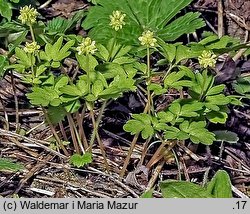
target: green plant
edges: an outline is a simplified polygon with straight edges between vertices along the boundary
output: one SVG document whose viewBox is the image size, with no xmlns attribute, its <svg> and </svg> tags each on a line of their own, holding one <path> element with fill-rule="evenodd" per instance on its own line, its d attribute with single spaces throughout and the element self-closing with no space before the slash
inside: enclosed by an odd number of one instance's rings
<svg viewBox="0 0 250 214">
<path fill-rule="evenodd" d="M 124 130 L 135 136 L 131 147 L 132 149 L 141 133 L 142 139 L 148 139 L 153 138 L 160 139 L 163 145 L 167 142 L 175 142 L 168 148 L 170 149 L 180 141 L 189 140 L 195 143 L 201 143 L 207 145 L 211 145 L 216 139 L 214 133 L 208 130 L 208 122 L 213 123 L 225 123 L 227 119 L 229 110 L 228 104 L 241 105 L 239 101 L 232 96 L 227 96 L 224 94 L 225 84 L 215 85 L 215 76 L 213 73 L 213 67 L 216 61 L 215 56 L 212 52 L 204 47 L 195 45 L 190 47 L 179 44 L 168 44 L 159 42 L 159 51 L 165 58 L 168 67 L 165 71 L 161 73 L 162 79 L 160 85 L 147 80 L 147 92 L 148 102 L 144 112 L 140 114 L 133 114 L 131 119 L 124 126 Z M 167 92 L 170 90 L 177 90 L 181 96 L 173 102 L 165 109 L 157 112 L 154 110 L 153 101 L 156 96 Z M 198 58 L 201 66 L 200 71 L 195 74 L 192 70 L 180 63 L 189 58 Z M 155 159 L 160 159 L 156 152 L 147 165 L 147 167 L 151 167 Z M 122 173 L 123 175 L 125 166 L 128 162 L 126 160 Z M 154 73 L 150 72 L 149 77 L 153 77 Z M 160 157 L 165 155 L 164 151 Z M 184 90 L 186 94 L 184 95 Z"/>
<path fill-rule="evenodd" d="M 50 36 L 53 35 L 60 35 L 60 34 L 64 35 L 71 31 L 71 30 L 77 23 L 81 21 L 81 19 L 85 16 L 85 12 L 83 11 L 78 11 L 80 12 L 75 13 L 71 18 L 67 19 L 60 17 L 53 18 L 53 19 L 48 21 L 45 28 L 46 33 Z"/>
<path fill-rule="evenodd" d="M 216 130 L 218 131 L 213 131 L 213 133 L 214 133 L 216 137 L 216 141 L 223 142 L 221 143 L 225 142 L 233 144 L 233 143 L 237 143 L 239 140 L 239 139 L 236 133 L 230 131 L 224 130 Z"/>
<path fill-rule="evenodd" d="M 86 153 L 82 155 L 76 154 L 72 155 L 70 158 L 70 163 L 74 166 L 79 167 L 77 168 L 83 167 L 83 166 L 92 162 L 92 154 L 90 153 Z"/>
<path fill-rule="evenodd" d="M 6 18 L 10 21 L 10 20 L 12 16 L 12 6 L 11 2 L 16 3 L 20 2 L 18 1 L 20 0 L 0 0 L 0 15 Z"/>
<path fill-rule="evenodd" d="M 97 5 L 90 8 L 89 12 L 82 25 L 86 30 L 90 30 L 89 35 L 92 38 L 97 41 L 106 43 L 109 39 L 113 37 L 114 32 L 110 23 L 110 16 L 115 11 L 121 11 L 125 16 L 123 29 L 116 33 L 116 38 L 121 44 L 134 45 L 138 45 L 139 43 L 138 38 L 144 31 L 149 30 L 155 33 L 156 37 L 166 41 L 174 41 L 183 34 L 195 32 L 193 31 L 204 26 L 204 22 L 199 17 L 200 13 L 194 13 L 190 12 L 172 21 L 173 19 L 179 11 L 191 3 L 193 0 L 182 0 L 178 1 L 178 5 L 175 1 L 167 0 L 119 0 L 115 1 L 109 0 L 97 0 Z"/>
<path fill-rule="evenodd" d="M 0 171 L 10 171 L 14 172 L 21 171 L 25 169 L 23 165 L 19 163 L 15 163 L 11 160 L 3 158 L 0 158 Z"/>
<path fill-rule="evenodd" d="M 59 19 L 53 20 L 49 23 L 47 28 L 48 34 L 48 40 L 52 34 L 56 34 L 56 38 L 53 42 L 44 40 L 45 44 L 41 43 L 37 44 L 37 38 L 42 38 L 41 35 L 36 35 L 33 29 L 33 25 L 36 21 L 36 12 L 34 8 L 29 7 L 25 7 L 19 17 L 20 20 L 29 27 L 32 42 L 27 42 L 23 48 L 19 47 L 15 47 L 15 56 L 17 60 L 9 65 L 5 65 L 5 58 L 2 58 L 1 66 L 7 71 L 13 69 L 21 74 L 22 81 L 32 86 L 31 90 L 27 95 L 30 103 L 43 109 L 46 121 L 49 125 L 53 133 L 57 143 L 52 148 L 62 150 L 68 157 L 70 154 L 67 148 L 69 145 L 64 144 L 56 132 L 55 126 L 63 121 L 66 117 L 69 124 L 75 154 L 71 155 L 71 162 L 74 166 L 81 167 L 90 162 L 89 154 L 91 154 L 92 147 L 95 140 L 97 140 L 104 158 L 105 166 L 109 170 L 104 148 L 100 137 L 98 133 L 98 127 L 104 110 L 108 101 L 120 97 L 124 92 L 136 90 L 134 77 L 140 64 L 137 60 L 128 55 L 132 47 L 118 44 L 115 40 L 111 40 L 106 46 L 96 43 L 88 37 L 84 38 L 72 35 L 66 36 L 67 35 L 58 36 L 67 31 L 75 20 L 79 20 L 78 17 L 68 21 L 63 21 L 58 28 Z M 81 74 L 71 78 L 67 73 L 55 74 L 58 69 L 62 68 L 63 60 L 69 56 L 76 59 L 80 68 Z M 82 121 L 78 119 L 75 125 L 73 115 L 77 114 L 79 119 L 81 109 L 84 109 L 82 115 L 87 109 L 90 113 L 91 119 L 93 126 L 93 131 L 89 140 L 87 139 L 82 125 Z M 99 116 L 95 118 L 94 110 L 96 101 L 102 103 Z M 26 17 L 24 13 L 31 13 Z"/>
<path fill-rule="evenodd" d="M 127 92 L 140 92 L 146 100 L 144 111 L 139 114 L 131 114 L 132 119 L 124 125 L 124 130 L 133 135 L 131 146 L 120 174 L 123 177 L 136 143 L 140 136 L 145 140 L 142 157 L 147 151 L 148 143 L 154 138 L 162 143 L 147 164 L 148 169 L 167 154 L 172 148 L 180 143 L 189 142 L 211 145 L 216 139 L 216 135 L 209 130 L 209 123 L 226 123 L 230 104 L 237 105 L 242 103 L 234 96 L 226 95 L 226 88 L 224 84 L 216 85 L 215 78 L 216 72 L 214 68 L 217 56 L 222 48 L 225 51 L 233 51 L 242 48 L 238 43 L 225 36 L 220 39 L 213 35 L 209 35 L 198 43 L 192 43 L 185 45 L 178 43 L 166 43 L 166 41 L 173 41 L 185 33 L 191 33 L 205 24 L 199 17 L 199 13 L 190 12 L 172 21 L 178 12 L 190 4 L 193 0 L 181 0 L 177 3 L 169 0 L 140 0 L 136 1 L 128 0 L 111 1 L 107 0 L 97 0 L 96 5 L 92 7 L 83 23 L 83 27 L 90 30 L 88 36 L 84 37 L 72 34 L 68 34 L 73 26 L 85 16 L 84 12 L 77 13 L 70 19 L 55 18 L 46 24 L 36 20 L 38 12 L 29 5 L 21 9 L 19 19 L 23 24 L 8 22 L 0 31 L 10 27 L 12 33 L 18 33 L 13 29 L 18 25 L 22 36 L 9 46 L 9 57 L 14 53 L 15 61 L 8 62 L 8 56 L 0 56 L 0 70 L 2 74 L 6 71 L 17 71 L 21 76 L 22 81 L 30 85 L 30 90 L 27 96 L 31 104 L 42 108 L 46 121 L 50 128 L 56 141 L 52 148 L 61 151 L 67 156 L 71 156 L 70 161 L 75 167 L 81 167 L 92 161 L 90 155 L 95 141 L 97 141 L 104 159 L 105 168 L 109 171 L 109 167 L 103 143 L 99 133 L 99 127 L 105 109 L 110 102 L 122 96 Z M 176 99 L 163 109 L 156 110 L 155 101 L 159 95 L 166 94 L 173 92 Z M 64 68 L 64 63 L 67 58 L 75 60 L 79 68 L 74 74 L 68 74 Z M 90 137 L 86 136 L 83 124 L 84 115 L 88 111 L 92 124 L 92 132 Z M 155 52 L 161 57 L 157 64 L 161 70 L 152 69 L 151 55 Z M 190 59 L 199 62 L 200 67 L 195 71 L 186 65 Z M 65 123 L 69 126 L 70 141 L 64 130 Z M 160 77 L 160 82 L 154 83 L 153 77 Z M 58 123 L 61 133 L 56 131 Z M 72 142 L 72 145 L 63 143 L 68 141 Z M 60 135 L 64 137 L 64 142 Z M 138 53 L 143 50 L 142 54 Z"/>
<path fill-rule="evenodd" d="M 236 79 L 238 80 L 234 81 L 233 86 L 234 90 L 240 95 L 241 95 L 243 99 L 244 98 L 250 99 L 250 77 L 248 76 L 244 77 L 240 77 Z"/>
<path fill-rule="evenodd" d="M 227 110 L 226 105 L 230 103 L 231 99 L 223 94 L 224 85 L 213 86 L 214 76 L 208 75 L 206 70 L 201 75 L 200 73 L 196 74 L 190 73 L 189 69 L 182 70 L 182 66 L 180 71 L 171 73 L 164 79 L 164 87 L 160 90 L 164 89 L 166 91 L 170 88 L 180 89 L 183 87 L 189 88 L 189 98 L 182 98 L 175 101 L 164 111 L 158 112 L 155 116 L 151 116 L 144 113 L 138 115 L 132 114 L 133 120 L 129 120 L 124 127 L 125 131 L 131 132 L 133 135 L 142 132 L 142 137 L 145 139 L 160 131 L 164 131 L 164 139 L 183 140 L 189 139 L 196 144 L 200 142 L 208 145 L 212 144 L 215 139 L 213 133 L 208 131 L 206 127 L 206 119 L 214 123 L 225 123 L 227 116 Z"/>
<path fill-rule="evenodd" d="M 191 182 L 183 181 L 168 180 L 160 182 L 160 189 L 162 194 L 164 198 L 232 198 L 232 194 L 230 177 L 229 176 L 227 172 L 223 170 L 220 170 L 216 172 L 216 173 L 213 177 L 204 187 L 200 185 Z M 153 197 L 152 192 L 152 190 L 148 190 L 150 191 L 144 193 L 141 197 L 144 198 L 151 198 Z"/>
</svg>

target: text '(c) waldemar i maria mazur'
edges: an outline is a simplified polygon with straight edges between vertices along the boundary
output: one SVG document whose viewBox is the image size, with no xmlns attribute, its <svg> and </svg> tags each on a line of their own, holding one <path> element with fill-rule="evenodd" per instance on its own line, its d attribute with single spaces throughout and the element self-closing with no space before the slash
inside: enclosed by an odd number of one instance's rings
<svg viewBox="0 0 250 214">
<path fill-rule="evenodd" d="M 82 201 L 76 200 L 78 201 L 72 201 L 72 203 L 66 202 L 51 202 L 37 201 L 33 202 L 29 201 L 20 201 L 20 205 L 22 210 L 30 210 L 28 209 L 35 210 L 41 209 L 60 210 L 75 209 L 79 210 L 86 209 L 94 209 L 92 210 L 101 209 L 137 209 L 138 207 L 138 203 L 134 202 L 118 202 L 114 200 L 105 202 L 98 202 L 100 201 L 92 202 Z"/>
</svg>

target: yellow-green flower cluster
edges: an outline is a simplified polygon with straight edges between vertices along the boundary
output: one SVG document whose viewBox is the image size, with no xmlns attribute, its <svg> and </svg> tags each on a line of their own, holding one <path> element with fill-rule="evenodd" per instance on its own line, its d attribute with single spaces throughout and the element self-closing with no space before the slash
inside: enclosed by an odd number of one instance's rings
<svg viewBox="0 0 250 214">
<path fill-rule="evenodd" d="M 96 48 L 95 41 L 93 41 L 88 37 L 86 38 L 84 38 L 82 42 L 76 49 L 77 50 L 79 55 L 85 54 L 84 55 L 90 54 L 94 54 L 95 53 L 97 49 Z"/>
<path fill-rule="evenodd" d="M 31 7 L 31 5 L 27 6 L 25 6 L 20 9 L 20 14 L 18 18 L 23 24 L 25 24 L 30 25 L 35 23 L 36 21 L 36 19 L 38 15 L 38 13 L 36 9 Z"/>
<path fill-rule="evenodd" d="M 118 11 L 113 11 L 112 15 L 108 16 L 110 17 L 110 23 L 109 25 L 114 29 L 116 30 L 114 31 L 117 31 L 121 29 L 122 29 L 123 25 L 127 24 L 124 21 L 125 16 L 126 18 L 126 14 L 122 13 L 123 12 L 116 10 Z"/>
<path fill-rule="evenodd" d="M 215 54 L 211 51 L 204 50 L 200 56 L 198 58 L 199 63 L 201 66 L 201 67 L 205 68 L 209 67 L 214 68 L 216 63 L 216 58 L 217 58 Z"/>
<path fill-rule="evenodd" d="M 146 45 L 148 47 L 153 47 L 155 46 L 157 41 L 154 37 L 154 33 L 148 30 L 143 32 L 141 37 L 138 38 L 141 43 L 141 45 Z"/>
<path fill-rule="evenodd" d="M 24 50 L 26 53 L 35 54 L 37 53 L 40 48 L 40 46 L 35 42 L 30 43 L 26 42 L 26 44 L 24 48 Z"/>
</svg>

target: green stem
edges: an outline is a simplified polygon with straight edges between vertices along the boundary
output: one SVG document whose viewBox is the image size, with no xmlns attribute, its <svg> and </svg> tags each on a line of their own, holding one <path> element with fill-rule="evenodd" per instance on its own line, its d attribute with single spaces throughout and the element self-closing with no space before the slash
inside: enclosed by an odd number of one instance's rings
<svg viewBox="0 0 250 214">
<path fill-rule="evenodd" d="M 149 84 L 150 86 L 151 80 L 151 76 L 150 61 L 150 50 L 148 46 L 147 49 L 147 95 L 148 107 L 149 111 L 148 111 L 150 114 L 151 104 L 151 94 L 149 89 L 148 88 Z"/>
<path fill-rule="evenodd" d="M 96 133 L 98 132 L 98 128 L 106 106 L 107 102 L 108 101 L 104 101 L 104 103 L 103 103 L 99 113 L 98 117 L 96 121 L 95 120 L 93 116 L 94 116 L 93 109 L 91 110 L 90 111 L 91 116 L 93 125 L 93 129 L 94 128 L 91 136 L 89 148 L 90 152 L 92 149 L 92 147 L 96 137 Z"/>
<path fill-rule="evenodd" d="M 129 163 L 129 161 L 131 157 L 133 151 L 136 145 L 136 143 L 139 137 L 139 134 L 135 134 L 137 135 L 134 135 L 134 137 L 131 143 L 130 148 L 128 152 L 128 154 L 125 160 L 122 168 L 120 172 L 120 176 L 121 178 L 124 177 L 125 173 L 126 170 Z M 149 103 L 147 103 L 144 109 L 143 113 L 144 113 L 148 112 L 150 108 L 149 107 Z"/>
<path fill-rule="evenodd" d="M 72 123 L 74 130 L 77 140 L 78 144 L 83 154 L 85 153 L 85 149 L 83 147 L 79 133 L 74 122 L 72 117 L 71 116 L 72 120 L 73 124 Z"/>
<path fill-rule="evenodd" d="M 86 57 L 86 67 L 87 79 L 88 93 L 89 95 L 91 92 L 91 83 L 90 76 L 89 61 L 89 54 L 87 54 Z"/>
<path fill-rule="evenodd" d="M 31 69 L 33 80 L 36 78 L 36 70 L 34 70 L 33 62 L 32 58 L 33 60 L 33 54 L 29 54 L 31 62 L 32 66 L 31 64 Z M 35 62 L 34 63 L 35 65 Z"/>
<path fill-rule="evenodd" d="M 101 110 L 99 115 L 97 121 L 95 121 L 95 118 L 93 109 L 90 110 L 90 115 L 92 120 L 93 128 L 93 132 L 91 138 L 90 147 L 90 151 L 92 150 L 92 146 L 94 142 L 95 138 L 96 138 L 100 148 L 102 155 L 104 159 L 104 164 L 107 171 L 109 172 L 110 170 L 106 156 L 105 148 L 103 143 L 100 137 L 98 131 L 98 127 L 101 119 L 101 115 L 100 117 L 101 114 L 102 116 L 103 110 L 102 111 Z M 104 109 L 106 105 L 106 104 L 102 106 L 102 109 Z"/>
<path fill-rule="evenodd" d="M 133 151 L 134 149 L 139 136 L 139 134 L 136 134 L 133 139 L 131 143 L 130 148 L 128 152 L 128 154 L 124 162 L 124 164 L 120 172 L 120 176 L 121 178 L 124 177 L 125 173 L 126 170 L 130 159 Z"/>
<path fill-rule="evenodd" d="M 148 81 L 151 76 L 150 67 L 150 50 L 148 46 L 147 49 L 147 75 Z"/>
<path fill-rule="evenodd" d="M 31 24 L 29 24 L 30 32 L 31 33 L 32 41 L 35 42 L 36 40 L 35 39 L 34 32 L 33 28 Z M 35 72 L 34 68 L 32 64 L 31 69 L 33 78 L 37 77 L 36 76 L 36 70 Z M 32 56 L 34 55 L 29 56 L 31 57 L 31 62 L 33 57 Z M 38 55 L 38 60 L 40 63 L 40 59 Z M 32 63 L 33 65 L 33 62 Z"/>
<path fill-rule="evenodd" d="M 85 132 L 83 126 L 83 120 L 86 108 L 86 105 L 84 105 L 81 115 L 78 111 L 77 113 L 76 116 L 77 117 L 77 121 L 79 132 L 79 136 L 82 141 L 83 141 L 83 145 L 85 150 L 88 148 L 88 144 Z"/>
<path fill-rule="evenodd" d="M 77 154 L 80 154 L 80 150 L 78 146 L 77 139 L 74 131 L 74 127 L 72 126 L 74 126 L 74 122 L 71 120 L 73 120 L 70 114 L 68 113 L 67 112 L 67 117 L 69 124 L 71 135 L 75 151 Z"/>
<path fill-rule="evenodd" d="M 178 180 L 182 181 L 180 180 L 182 180 L 181 173 L 181 167 L 180 163 L 178 159 L 178 157 L 173 148 L 172 151 L 174 158 L 175 159 L 178 170 Z"/>
<path fill-rule="evenodd" d="M 52 132 L 55 138 L 57 143 L 59 146 L 63 151 L 66 156 L 69 156 L 69 154 L 65 147 L 62 143 L 52 123 L 48 115 L 47 114 L 46 109 L 45 111 L 44 107 L 42 107 L 43 112 L 45 116 L 46 121 L 47 121 Z"/>
<path fill-rule="evenodd" d="M 36 41 L 35 38 L 33 29 L 31 24 L 29 24 L 30 31 L 33 43 L 34 42 Z"/>
<path fill-rule="evenodd" d="M 20 129 L 19 118 L 19 107 L 17 95 L 16 91 L 16 87 L 14 77 L 12 69 L 10 72 L 11 76 L 11 83 L 14 97 L 15 105 L 16 123 L 16 133 L 19 133 Z"/>
<path fill-rule="evenodd" d="M 177 143 L 177 141 L 169 142 L 171 143 L 167 142 L 164 142 L 163 139 L 161 139 L 162 143 L 155 153 L 153 155 L 150 160 L 147 164 L 146 167 L 149 169 L 155 164 L 160 161 L 163 157 L 167 155 Z M 165 145 L 167 145 L 168 143 L 168 147 L 166 148 L 165 149 Z"/>
<path fill-rule="evenodd" d="M 107 159 L 104 145 L 99 135 L 98 131 L 96 131 L 96 138 L 100 148 L 104 161 L 105 169 L 106 167 L 107 172 L 110 172 L 110 167 L 109 167 Z"/>
<path fill-rule="evenodd" d="M 117 35 L 116 32 L 115 32 L 112 44 L 111 48 L 108 58 L 107 62 L 108 61 L 109 62 L 112 58 L 113 51 L 116 43 L 116 39 Z"/>
<path fill-rule="evenodd" d="M 68 141 L 66 133 L 63 125 L 62 121 L 59 122 L 59 127 L 64 140 L 64 141 Z"/>
<path fill-rule="evenodd" d="M 171 70 L 176 66 L 171 64 L 168 69 L 165 73 L 164 77 L 163 78 L 163 82 L 165 79 L 171 71 Z"/>
<path fill-rule="evenodd" d="M 153 136 L 149 137 L 146 141 L 143 146 L 143 150 L 142 151 L 140 160 L 138 164 L 138 167 L 142 165 L 143 165 L 143 163 L 147 153 L 148 146 L 152 138 L 152 137 Z"/>
</svg>

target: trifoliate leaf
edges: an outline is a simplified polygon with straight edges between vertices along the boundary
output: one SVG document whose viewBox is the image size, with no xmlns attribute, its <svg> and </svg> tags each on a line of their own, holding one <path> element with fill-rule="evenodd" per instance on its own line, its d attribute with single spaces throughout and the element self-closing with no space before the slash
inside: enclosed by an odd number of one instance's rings
<svg viewBox="0 0 250 214">
<path fill-rule="evenodd" d="M 33 105 L 39 106 L 40 105 L 44 107 L 48 106 L 53 100 L 59 98 L 59 96 L 57 92 L 52 88 L 40 88 L 36 87 L 35 89 L 34 87 L 32 92 L 27 94 L 27 96 L 30 101 Z"/>
<path fill-rule="evenodd" d="M 176 102 L 175 102 L 171 104 L 169 108 L 169 111 L 176 115 L 179 115 L 181 111 L 181 107 L 180 103 Z"/>
<path fill-rule="evenodd" d="M 200 115 L 197 112 L 203 109 L 204 104 L 200 102 L 194 102 L 190 104 L 186 104 L 182 106 L 181 110 L 180 115 L 184 117 L 195 117 Z"/>
<path fill-rule="evenodd" d="M 68 41 L 64 46 L 63 43 L 63 37 L 59 37 L 59 38 L 53 45 L 49 43 L 48 42 L 45 46 L 45 51 L 41 51 L 40 53 L 40 57 L 42 60 L 51 61 L 55 61 L 51 63 L 53 64 L 56 68 L 57 67 L 59 62 L 63 60 L 65 58 L 69 56 L 71 52 L 68 50 L 74 45 L 75 41 L 73 40 Z"/>
<path fill-rule="evenodd" d="M 0 0 L 0 15 L 8 19 L 8 21 L 10 21 L 12 16 L 12 7 L 10 3 L 6 0 Z"/>
<path fill-rule="evenodd" d="M 78 168 L 80 168 L 92 162 L 92 154 L 87 152 L 86 153 L 82 155 L 78 154 L 75 154 L 70 157 L 70 163 L 74 166 Z"/>
<path fill-rule="evenodd" d="M 98 61 L 91 55 L 88 55 L 88 56 L 76 54 L 76 58 L 82 70 L 83 69 L 86 73 L 89 72 L 94 71 L 96 66 L 98 65 Z"/>
<path fill-rule="evenodd" d="M 82 96 L 82 93 L 78 87 L 74 85 L 68 85 L 64 86 L 64 87 L 60 89 L 60 92 L 67 95 L 78 97 Z"/>
<path fill-rule="evenodd" d="M 132 116 L 134 119 L 128 121 L 123 127 L 123 128 L 126 132 L 130 132 L 132 134 L 139 134 L 141 131 L 142 138 L 145 139 L 146 139 L 150 137 L 154 134 L 154 130 L 152 122 L 152 119 L 150 115 L 143 113 L 139 114 L 133 114 Z"/>
<path fill-rule="evenodd" d="M 167 125 L 166 130 L 164 133 L 164 138 L 167 139 L 177 139 L 178 137 L 178 133 L 181 131 L 177 128 L 172 126 L 168 126 Z"/>
<path fill-rule="evenodd" d="M 204 128 L 199 128 L 201 129 L 190 130 L 190 133 L 189 133 L 191 141 L 194 143 L 201 143 L 207 145 L 212 145 L 214 140 L 216 140 L 213 133 L 208 131 L 208 130 Z"/>
<path fill-rule="evenodd" d="M 236 133 L 226 130 L 219 130 L 217 131 L 213 131 L 213 132 L 215 135 L 216 141 L 222 141 L 230 143 L 237 143 L 239 139 Z"/>
<path fill-rule="evenodd" d="M 225 112 L 215 111 L 210 111 L 212 112 L 208 112 L 206 116 L 209 121 L 216 124 L 217 123 L 225 124 L 227 120 L 228 116 L 229 115 Z"/>
<path fill-rule="evenodd" d="M 48 110 L 47 108 L 47 113 L 51 123 L 53 124 L 57 124 L 63 120 L 66 115 L 66 111 L 65 111 L 64 107 L 60 106 L 55 107 L 53 106 L 49 106 Z"/>
<path fill-rule="evenodd" d="M 92 92 L 94 96 L 98 97 L 104 89 L 104 85 L 103 87 L 102 81 L 98 80 L 97 80 L 93 83 L 92 88 Z"/>
<path fill-rule="evenodd" d="M 164 80 L 164 87 L 167 88 L 172 87 L 173 84 L 179 80 L 185 75 L 185 71 L 183 70 L 182 70 L 178 72 L 173 72 L 168 75 Z"/>
<path fill-rule="evenodd" d="M 15 50 L 15 54 L 18 59 L 19 59 L 18 62 L 20 64 L 24 66 L 26 67 L 24 68 L 29 68 L 34 65 L 35 61 L 35 59 L 33 55 L 29 55 L 22 49 L 17 47 Z"/>
<path fill-rule="evenodd" d="M 174 114 L 169 111 L 166 112 L 162 111 L 157 113 L 157 117 L 158 117 L 160 122 L 162 122 L 166 123 L 171 122 L 174 118 Z"/>
<path fill-rule="evenodd" d="M 222 93 L 225 87 L 225 86 L 223 83 L 222 85 L 218 85 L 211 88 L 210 88 L 206 94 L 206 96 L 216 95 L 217 94 Z"/>
<path fill-rule="evenodd" d="M 143 129 L 143 123 L 141 121 L 133 120 L 129 120 L 123 127 L 123 129 L 127 132 L 129 132 L 134 135 L 140 133 Z"/>
<path fill-rule="evenodd" d="M 230 103 L 230 98 L 227 97 L 223 94 L 218 94 L 220 95 L 207 96 L 206 98 L 206 102 L 210 103 L 208 104 L 219 105 L 226 105 Z"/>
</svg>

